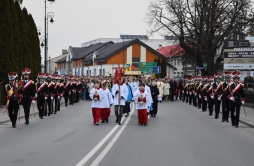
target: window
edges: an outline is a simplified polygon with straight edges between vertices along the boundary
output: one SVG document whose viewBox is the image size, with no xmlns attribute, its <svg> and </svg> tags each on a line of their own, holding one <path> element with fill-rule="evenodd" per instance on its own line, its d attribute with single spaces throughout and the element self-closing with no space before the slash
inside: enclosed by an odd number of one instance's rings
<svg viewBox="0 0 254 166">
<path fill-rule="evenodd" d="M 176 66 L 176 58 L 174 61 L 174 66 Z"/>
<path fill-rule="evenodd" d="M 103 69 L 103 76 L 105 76 L 105 69 Z"/>
<path fill-rule="evenodd" d="M 91 76 L 91 70 L 89 70 L 89 76 Z"/>
<path fill-rule="evenodd" d="M 89 74 L 89 72 L 88 74 L 89 70 L 86 70 L 86 74 L 88 77 Z"/>
<path fill-rule="evenodd" d="M 102 75 L 101 70 L 100 68 L 99 71 L 99 75 Z"/>
<path fill-rule="evenodd" d="M 177 64 L 179 67 L 180 63 L 180 59 L 177 60 Z"/>
<path fill-rule="evenodd" d="M 139 61 L 140 63 L 140 58 L 132 58 L 132 65 L 136 67 L 138 67 Z"/>
</svg>

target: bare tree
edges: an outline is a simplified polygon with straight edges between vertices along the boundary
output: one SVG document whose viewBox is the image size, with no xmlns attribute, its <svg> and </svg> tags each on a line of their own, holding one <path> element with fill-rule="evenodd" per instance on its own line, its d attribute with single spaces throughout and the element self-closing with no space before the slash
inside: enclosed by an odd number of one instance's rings
<svg viewBox="0 0 254 166">
<path fill-rule="evenodd" d="M 253 17 L 251 2 L 251 0 L 152 0 L 149 7 L 146 17 L 146 20 L 150 28 L 148 33 L 152 34 L 158 32 L 163 36 L 173 35 L 178 37 L 178 41 L 181 47 L 183 48 L 187 55 L 194 59 L 196 58 L 196 64 L 203 67 L 203 63 L 207 63 L 207 71 L 202 70 L 202 75 L 207 74 L 213 75 L 214 71 L 213 70 L 214 58 L 216 54 L 216 49 L 220 47 L 223 42 L 225 37 L 229 35 L 231 31 L 236 29 L 240 31 L 245 30 L 247 26 L 249 26 Z"/>
</svg>

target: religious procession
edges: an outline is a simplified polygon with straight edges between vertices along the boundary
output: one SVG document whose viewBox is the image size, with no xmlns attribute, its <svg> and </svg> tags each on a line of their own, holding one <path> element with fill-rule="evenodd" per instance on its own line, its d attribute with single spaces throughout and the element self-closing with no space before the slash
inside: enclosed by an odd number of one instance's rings
<svg viewBox="0 0 254 166">
<path fill-rule="evenodd" d="M 208 110 L 210 116 L 215 115 L 215 119 L 219 119 L 220 110 L 222 106 L 222 122 L 229 122 L 229 113 L 231 113 L 231 118 L 232 126 L 238 127 L 239 121 L 240 108 L 245 102 L 245 98 L 243 89 L 244 85 L 239 82 L 240 76 L 240 72 L 224 72 L 224 82 L 221 81 L 223 74 L 217 73 L 212 76 L 196 76 L 192 78 L 185 78 L 178 82 L 173 79 L 165 78 L 148 77 L 124 75 L 123 68 L 116 68 L 114 77 L 108 76 L 83 76 L 63 76 L 46 73 L 38 73 L 37 79 L 36 83 L 29 79 L 30 69 L 24 67 L 21 78 L 18 82 L 18 76 L 16 72 L 8 72 L 9 84 L 5 85 L 6 94 L 7 98 L 6 111 L 9 116 L 12 123 L 12 127 L 16 128 L 18 121 L 18 115 L 20 104 L 24 106 L 25 124 L 28 125 L 31 105 L 36 104 L 39 112 L 39 118 L 43 120 L 43 117 L 53 115 L 60 111 L 62 97 L 66 108 L 67 106 L 77 103 L 81 100 L 91 100 L 91 105 L 93 120 L 93 124 L 98 125 L 101 123 L 109 123 L 109 117 L 112 109 L 116 118 L 115 123 L 121 125 L 122 116 L 128 116 L 131 110 L 131 103 L 133 103 L 138 115 L 138 124 L 147 126 L 149 117 L 157 117 L 158 107 L 158 103 L 169 100 L 173 101 L 180 100 L 200 109 L 204 112 Z"/>
</svg>

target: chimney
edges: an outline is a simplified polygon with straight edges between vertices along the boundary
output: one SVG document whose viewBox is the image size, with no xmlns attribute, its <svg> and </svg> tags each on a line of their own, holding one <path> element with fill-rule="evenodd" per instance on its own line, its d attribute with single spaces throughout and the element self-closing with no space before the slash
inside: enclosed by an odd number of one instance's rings
<svg viewBox="0 0 254 166">
<path fill-rule="evenodd" d="M 162 48 L 162 44 L 159 44 L 159 46 L 158 50 L 160 50 Z"/>
</svg>

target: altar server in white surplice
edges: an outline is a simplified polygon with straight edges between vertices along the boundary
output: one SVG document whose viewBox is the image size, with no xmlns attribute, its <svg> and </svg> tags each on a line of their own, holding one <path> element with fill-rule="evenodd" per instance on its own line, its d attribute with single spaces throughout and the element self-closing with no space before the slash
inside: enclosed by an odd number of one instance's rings
<svg viewBox="0 0 254 166">
<path fill-rule="evenodd" d="M 101 108 L 101 121 L 102 119 L 101 123 L 106 123 L 104 122 L 108 123 L 108 119 L 110 115 L 110 108 L 111 106 L 114 102 L 110 91 L 108 90 L 106 84 L 107 86 L 107 82 L 104 82 L 102 85 L 102 93 Z"/>
<path fill-rule="evenodd" d="M 120 82 L 120 85 L 118 85 L 118 79 L 117 82 L 112 88 L 112 94 L 114 98 L 114 106 L 116 118 L 116 123 L 118 123 L 118 125 L 121 125 L 121 121 L 122 117 L 125 104 L 125 102 L 128 96 L 128 87 L 124 84 L 123 84 L 125 80 L 122 79 Z M 120 89 L 120 93 L 119 95 L 119 91 Z M 120 104 L 119 102 L 120 100 Z"/>
<path fill-rule="evenodd" d="M 136 108 L 138 113 L 138 122 L 141 126 L 142 125 L 146 126 L 148 122 L 147 109 L 149 105 L 150 101 L 149 102 L 150 98 L 149 93 L 145 90 L 145 86 L 142 82 L 140 85 L 139 83 L 139 90 L 137 90 L 134 94 L 134 99 L 136 104 Z"/>
<path fill-rule="evenodd" d="M 101 108 L 102 102 L 101 102 L 103 98 L 102 95 L 102 89 L 99 87 L 100 83 L 101 82 L 97 81 L 96 80 L 94 88 L 91 90 L 89 96 L 92 100 L 91 106 L 92 110 L 93 117 L 94 121 L 92 122 L 96 125 L 99 125 L 99 121 L 101 116 Z"/>
</svg>

